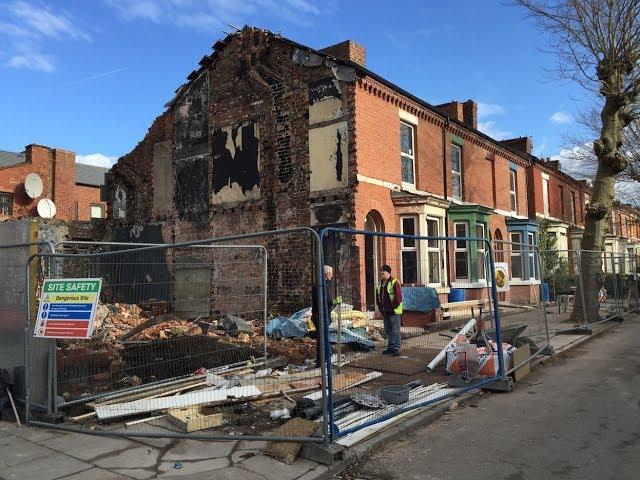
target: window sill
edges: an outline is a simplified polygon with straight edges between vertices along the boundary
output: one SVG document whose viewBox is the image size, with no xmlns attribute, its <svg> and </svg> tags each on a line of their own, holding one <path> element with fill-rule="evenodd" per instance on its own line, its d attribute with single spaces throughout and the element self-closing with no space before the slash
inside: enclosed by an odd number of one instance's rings
<svg viewBox="0 0 640 480">
<path fill-rule="evenodd" d="M 479 280 L 481 281 L 470 282 L 472 281 L 458 282 L 457 281 L 451 283 L 451 288 L 460 288 L 464 289 L 477 288 L 486 288 L 487 284 L 486 280 Z"/>
<path fill-rule="evenodd" d="M 513 278 L 509 281 L 509 286 L 530 285 L 539 285 L 540 281 L 536 279 L 522 280 L 523 279 Z"/>
</svg>

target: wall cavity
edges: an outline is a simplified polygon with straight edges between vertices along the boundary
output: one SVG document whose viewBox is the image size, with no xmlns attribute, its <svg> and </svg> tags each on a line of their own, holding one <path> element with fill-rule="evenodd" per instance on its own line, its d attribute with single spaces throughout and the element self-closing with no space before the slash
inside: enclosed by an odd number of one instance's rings
<svg viewBox="0 0 640 480">
<path fill-rule="evenodd" d="M 258 126 L 256 122 L 246 122 L 239 125 L 227 127 L 215 130 L 212 135 L 213 174 L 212 181 L 212 204 L 218 204 L 230 203 L 258 199 L 260 195 L 259 148 Z"/>
</svg>

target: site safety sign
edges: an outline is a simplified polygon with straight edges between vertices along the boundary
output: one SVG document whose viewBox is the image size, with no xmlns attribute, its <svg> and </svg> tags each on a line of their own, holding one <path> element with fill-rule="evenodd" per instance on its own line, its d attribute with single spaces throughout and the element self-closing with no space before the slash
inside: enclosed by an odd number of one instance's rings
<svg viewBox="0 0 640 480">
<path fill-rule="evenodd" d="M 34 337 L 51 338 L 89 338 L 92 334 L 94 320 L 102 282 L 102 278 L 75 278 L 71 279 L 45 279 L 41 292 Z"/>
</svg>

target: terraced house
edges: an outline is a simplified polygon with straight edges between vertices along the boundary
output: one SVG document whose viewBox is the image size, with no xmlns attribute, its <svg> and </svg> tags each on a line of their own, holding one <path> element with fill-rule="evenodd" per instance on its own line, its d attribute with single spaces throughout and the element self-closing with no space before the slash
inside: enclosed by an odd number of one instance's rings
<svg viewBox="0 0 640 480">
<path fill-rule="evenodd" d="M 108 176 L 111 221 L 114 227 L 153 226 L 159 234 L 153 241 L 177 241 L 304 225 L 319 229 L 336 226 L 372 231 L 437 236 L 477 237 L 525 245 L 497 253 L 512 262 L 511 288 L 505 299 L 526 302 L 535 298 L 539 274 L 527 247 L 537 242 L 537 219 L 544 217 L 554 220 L 559 236 L 565 235 L 567 249 L 578 246 L 589 188 L 531 154 L 531 141 L 527 137 L 498 141 L 477 130 L 477 105 L 473 100 L 432 105 L 367 69 L 365 48 L 349 40 L 318 51 L 265 30 L 246 27 L 215 43 L 212 54 L 203 57 L 137 147 L 118 161 Z M 376 276 L 381 263 L 390 263 L 403 283 L 434 286 L 445 299 L 451 288 L 464 288 L 468 300 L 486 296 L 485 244 L 472 242 L 402 241 L 371 237 L 337 236 L 324 246 L 328 261 L 335 265 L 342 292 L 359 308 L 373 308 Z M 280 292 L 283 310 L 309 304 L 309 290 L 287 286 L 311 283 L 310 269 L 311 245 L 283 238 L 268 244 L 272 272 L 270 292 Z"/>
</svg>

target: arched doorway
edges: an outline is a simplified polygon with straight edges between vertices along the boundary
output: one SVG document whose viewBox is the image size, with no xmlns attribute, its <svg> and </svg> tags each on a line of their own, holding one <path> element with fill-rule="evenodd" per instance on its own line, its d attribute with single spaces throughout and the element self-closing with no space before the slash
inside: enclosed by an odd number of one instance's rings
<svg viewBox="0 0 640 480">
<path fill-rule="evenodd" d="M 376 306 L 375 295 L 375 289 L 378 279 L 378 271 L 383 259 L 383 251 L 384 238 L 372 235 L 365 235 L 365 246 L 364 250 L 366 294 L 366 306 L 367 310 L 375 310 Z M 366 217 L 364 226 L 364 230 L 372 232 L 384 232 L 384 223 L 380 214 L 376 210 L 371 210 Z"/>
</svg>

